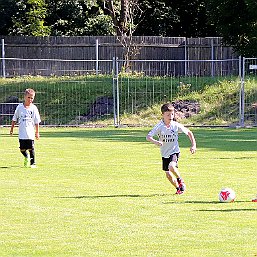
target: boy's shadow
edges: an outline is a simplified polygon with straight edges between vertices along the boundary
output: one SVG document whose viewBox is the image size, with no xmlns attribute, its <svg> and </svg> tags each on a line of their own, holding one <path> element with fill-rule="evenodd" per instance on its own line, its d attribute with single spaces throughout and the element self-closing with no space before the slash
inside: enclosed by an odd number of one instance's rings
<svg viewBox="0 0 257 257">
<path fill-rule="evenodd" d="M 6 169 L 17 168 L 21 166 L 0 166 L 0 169 Z"/>
<path fill-rule="evenodd" d="M 94 195 L 90 196 L 85 195 L 79 196 L 63 196 L 57 197 L 55 198 L 72 199 L 84 199 L 82 198 L 89 199 L 106 198 L 121 198 L 125 197 L 132 198 L 138 198 L 143 197 L 141 198 L 149 197 L 164 196 L 167 194 L 148 194 L 150 195 L 142 194 L 118 194 L 116 195 Z"/>
</svg>

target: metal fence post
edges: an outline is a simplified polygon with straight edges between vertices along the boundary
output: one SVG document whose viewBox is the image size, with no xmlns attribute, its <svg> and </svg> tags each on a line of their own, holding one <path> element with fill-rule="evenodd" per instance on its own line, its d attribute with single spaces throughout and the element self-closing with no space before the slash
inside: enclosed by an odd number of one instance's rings
<svg viewBox="0 0 257 257">
<path fill-rule="evenodd" d="M 114 122 L 114 126 L 117 126 L 117 120 L 116 105 L 116 79 L 117 81 L 116 74 L 116 62 L 114 56 L 113 59 L 113 65 L 112 78 L 113 94 L 113 106 Z"/>
<path fill-rule="evenodd" d="M 215 58 L 214 51 L 214 47 L 213 38 L 211 38 L 211 61 L 212 59 L 211 64 L 211 76 L 214 77 L 214 56 Z"/>
<path fill-rule="evenodd" d="M 187 62 L 187 58 L 188 60 L 187 55 L 187 39 L 186 36 L 184 40 L 185 40 L 184 54 L 185 64 L 184 63 L 185 74 L 183 75 L 187 76 L 187 64 L 188 66 Z"/>
<path fill-rule="evenodd" d="M 242 57 L 240 54 L 239 58 L 239 62 L 238 67 L 239 78 L 243 77 L 242 76 Z"/>
<path fill-rule="evenodd" d="M 117 95 L 116 96 L 117 102 L 116 106 L 117 104 L 117 126 L 121 125 L 120 124 L 120 108 L 119 93 L 119 65 L 118 58 L 116 58 L 116 93 Z"/>
<path fill-rule="evenodd" d="M 119 127 L 120 123 L 120 114 L 119 97 L 119 71 L 118 58 L 114 58 L 113 56 L 113 101 L 114 119 L 114 125 L 115 127 Z"/>
<path fill-rule="evenodd" d="M 99 41 L 100 40 L 96 39 L 96 75 L 98 75 L 99 69 Z"/>
<path fill-rule="evenodd" d="M 1 40 L 2 50 L 2 74 L 3 78 L 6 78 L 5 63 L 5 46 L 4 39 Z"/>
<path fill-rule="evenodd" d="M 244 114 L 245 98 L 244 100 L 245 96 L 244 88 L 245 80 L 245 58 L 244 56 L 242 62 L 242 66 L 241 83 L 240 91 L 239 106 L 239 114 L 240 122 L 239 122 L 241 127 L 244 127 Z"/>
</svg>

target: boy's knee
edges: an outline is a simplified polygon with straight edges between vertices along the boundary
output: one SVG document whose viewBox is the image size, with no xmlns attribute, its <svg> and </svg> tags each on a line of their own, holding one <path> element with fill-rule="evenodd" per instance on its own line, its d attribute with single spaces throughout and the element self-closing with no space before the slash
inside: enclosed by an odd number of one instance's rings
<svg viewBox="0 0 257 257">
<path fill-rule="evenodd" d="M 172 173 L 169 171 L 165 171 L 166 177 L 168 178 L 172 178 Z"/>
<path fill-rule="evenodd" d="M 174 171 L 177 167 L 177 163 L 175 162 L 170 162 L 169 166 L 169 170 Z"/>
</svg>

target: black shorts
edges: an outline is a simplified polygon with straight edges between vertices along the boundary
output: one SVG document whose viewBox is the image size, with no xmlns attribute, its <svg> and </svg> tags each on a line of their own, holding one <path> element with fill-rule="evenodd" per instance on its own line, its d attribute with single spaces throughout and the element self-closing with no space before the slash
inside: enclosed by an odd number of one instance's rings
<svg viewBox="0 0 257 257">
<path fill-rule="evenodd" d="M 165 171 L 169 171 L 169 165 L 171 161 L 176 162 L 176 167 L 178 167 L 178 165 L 179 153 L 175 153 L 173 154 L 168 158 L 166 158 L 162 157 L 162 169 Z"/>
<path fill-rule="evenodd" d="M 23 150 L 34 150 L 34 140 L 28 139 L 19 139 L 20 146 L 19 148 Z"/>
</svg>

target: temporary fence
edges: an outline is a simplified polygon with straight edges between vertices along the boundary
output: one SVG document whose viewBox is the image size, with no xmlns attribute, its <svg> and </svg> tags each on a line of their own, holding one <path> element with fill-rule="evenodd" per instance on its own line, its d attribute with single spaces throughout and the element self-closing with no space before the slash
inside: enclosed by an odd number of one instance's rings
<svg viewBox="0 0 257 257">
<path fill-rule="evenodd" d="M 84 65 L 79 65 L 72 75 L 64 69 L 61 77 L 53 76 L 34 78 L 23 76 L 16 79 L 5 79 L 0 88 L 0 125 L 9 125 L 13 113 L 18 103 L 22 101 L 25 88 L 32 87 L 37 91 L 35 102 L 38 106 L 42 117 L 42 125 L 61 126 L 73 126 L 94 124 L 99 125 L 103 124 L 126 125 L 149 125 L 159 117 L 147 117 L 148 108 L 159 108 L 160 104 L 167 101 L 173 102 L 185 117 L 200 116 L 203 108 L 207 109 L 210 115 L 206 115 L 205 120 L 191 119 L 190 125 L 236 125 L 241 126 L 256 125 L 257 121 L 256 114 L 257 110 L 256 85 L 254 80 L 256 76 L 256 59 L 243 58 L 222 60 L 132 60 L 126 62 L 117 58 L 98 62 L 99 74 L 84 74 L 80 76 L 80 69 Z M 227 99 L 217 98 L 219 100 L 209 99 L 209 101 L 219 101 L 217 105 L 203 106 L 208 103 L 200 103 L 197 98 L 194 102 L 194 93 L 201 92 L 215 81 L 218 89 L 220 80 L 228 80 L 232 85 L 225 86 L 224 90 L 232 90 L 226 95 Z M 70 60 L 43 60 L 35 60 L 47 63 L 47 71 L 50 75 L 53 68 L 49 62 L 64 62 Z M 104 61 L 105 67 L 111 67 L 111 74 L 102 72 L 101 65 Z M 77 60 L 78 63 L 87 63 L 96 64 L 96 60 Z M 26 59 L 26 63 L 35 61 Z M 190 100 L 186 97 L 191 92 Z M 218 90 L 215 94 L 221 94 Z M 229 104 L 225 104 L 228 100 Z"/>
<path fill-rule="evenodd" d="M 257 84 L 256 80 L 257 76 L 257 58 L 243 58 L 242 65 L 241 83 L 240 94 L 240 106 L 239 108 L 240 112 L 239 114 L 240 120 L 239 124 L 242 126 L 253 125 L 257 126 Z"/>
</svg>

